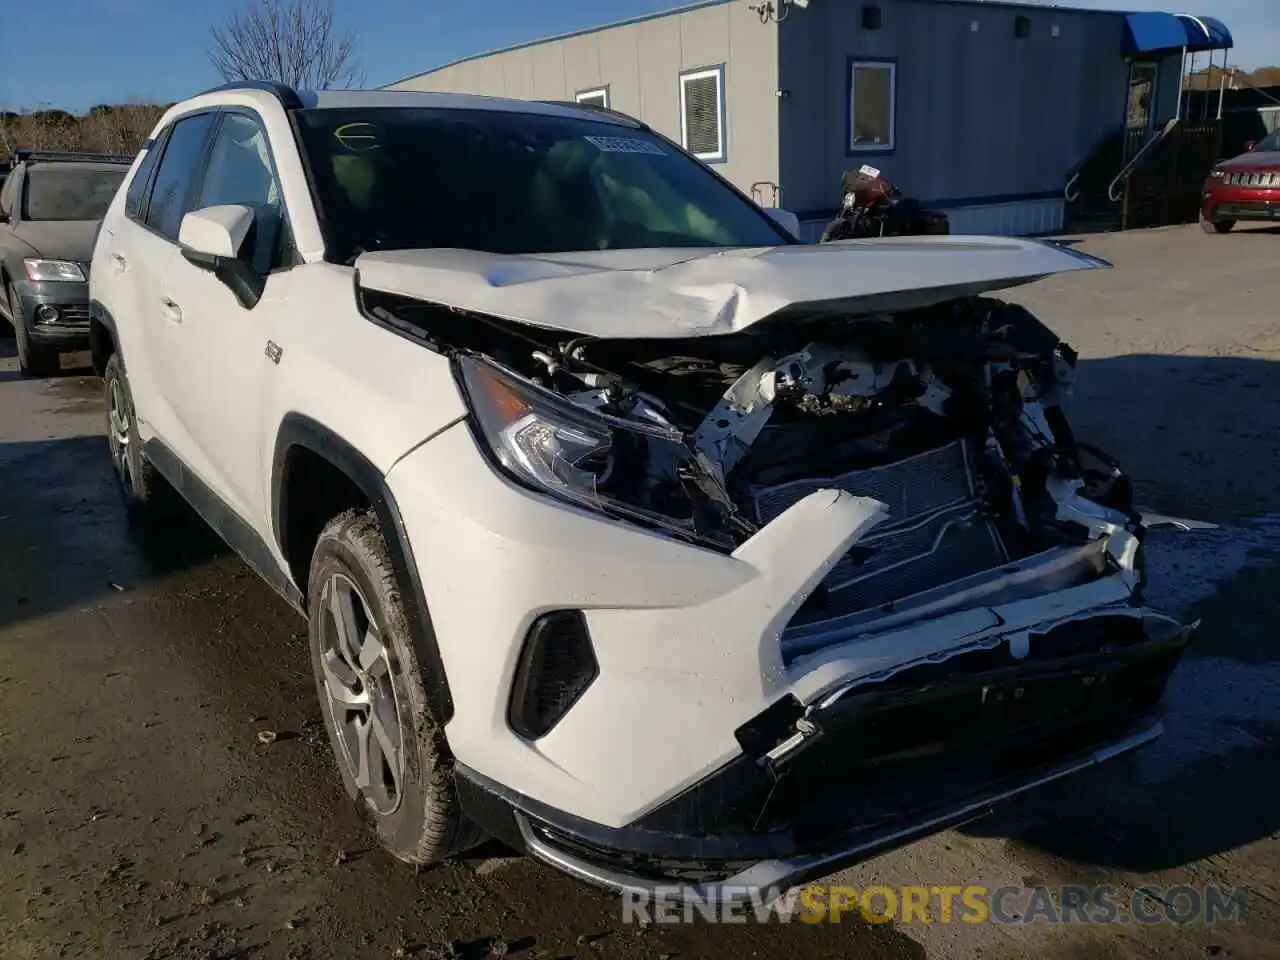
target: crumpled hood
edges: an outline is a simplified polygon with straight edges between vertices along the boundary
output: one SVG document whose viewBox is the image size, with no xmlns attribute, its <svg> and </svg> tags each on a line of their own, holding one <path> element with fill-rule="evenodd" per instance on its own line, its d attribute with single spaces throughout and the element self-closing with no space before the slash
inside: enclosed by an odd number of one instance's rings
<svg viewBox="0 0 1280 960">
<path fill-rule="evenodd" d="M 758 248 L 696 248 L 595 251 L 540 255 L 503 255 L 452 249 L 374 252 L 361 255 L 355 263 L 360 286 L 538 326 L 603 338 L 669 338 L 737 333 L 765 319 L 795 318 L 831 311 L 854 314 L 916 308 L 956 297 L 1016 286 L 1051 274 L 1110 266 L 1104 261 L 1047 242 L 1003 237 L 928 236 Z"/>
<path fill-rule="evenodd" d="M 17 238 L 35 250 L 38 256 L 43 258 L 65 260 L 86 263 L 90 262 L 97 231 L 101 220 L 85 221 L 25 221 L 18 224 L 13 232 Z"/>
</svg>

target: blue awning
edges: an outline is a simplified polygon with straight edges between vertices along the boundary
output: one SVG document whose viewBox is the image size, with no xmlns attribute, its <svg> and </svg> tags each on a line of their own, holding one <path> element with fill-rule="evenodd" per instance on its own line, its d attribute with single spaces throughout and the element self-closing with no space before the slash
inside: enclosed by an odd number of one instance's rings
<svg viewBox="0 0 1280 960">
<path fill-rule="evenodd" d="M 1213 18 L 1153 11 L 1126 14 L 1123 50 L 1127 55 L 1163 53 L 1185 50 L 1192 52 L 1232 48 L 1233 40 L 1229 30 L 1221 21 Z"/>
</svg>

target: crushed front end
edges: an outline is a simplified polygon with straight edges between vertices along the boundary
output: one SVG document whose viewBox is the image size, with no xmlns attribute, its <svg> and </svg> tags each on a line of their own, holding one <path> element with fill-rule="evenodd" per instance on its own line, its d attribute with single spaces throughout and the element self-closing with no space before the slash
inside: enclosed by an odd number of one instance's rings
<svg viewBox="0 0 1280 960">
<path fill-rule="evenodd" d="M 714 889 L 790 885 L 986 812 L 1000 800 L 1091 766 L 1159 735 L 1159 699 L 1193 629 L 1143 606 L 1142 524 L 1127 476 L 1107 455 L 1074 438 L 1066 414 L 1076 355 L 1025 309 L 996 299 L 969 297 L 878 315 L 819 310 L 715 337 L 624 340 L 565 335 L 386 295 L 369 295 L 366 310 L 451 355 L 473 415 L 464 435 L 448 435 L 422 473 L 480 452 L 491 474 L 467 473 L 467 491 L 483 490 L 491 514 L 476 523 L 502 542 L 483 558 L 442 558 L 438 579 L 469 563 L 502 574 L 521 557 L 548 564 L 544 528 L 569 539 L 557 576 L 520 573 L 514 648 L 526 644 L 529 619 L 569 607 L 591 661 L 539 692 L 521 655 L 494 673 L 510 706 L 457 717 L 449 727 L 463 800 L 472 816 L 497 834 L 576 876 L 619 889 L 679 881 Z M 516 722 L 515 702 L 539 694 L 552 713 L 549 726 Z M 442 503 L 421 521 L 448 530 L 454 510 Z M 562 644 L 542 659 L 567 665 L 576 655 Z M 497 611 L 483 622 L 505 631 Z"/>
</svg>

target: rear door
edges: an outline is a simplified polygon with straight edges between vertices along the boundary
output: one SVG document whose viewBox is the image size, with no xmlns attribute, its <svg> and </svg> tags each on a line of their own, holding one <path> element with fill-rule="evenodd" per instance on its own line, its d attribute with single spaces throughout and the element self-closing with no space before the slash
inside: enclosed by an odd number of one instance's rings
<svg viewBox="0 0 1280 960">
<path fill-rule="evenodd" d="M 167 129 L 144 145 L 137 169 L 129 179 L 123 200 L 118 195 L 103 221 L 94 245 L 90 266 L 90 283 L 91 309 L 106 313 L 108 322 L 113 323 L 122 353 L 139 373 L 138 381 L 131 385 L 140 428 L 146 423 L 146 413 L 154 406 L 152 385 L 142 373 L 148 366 L 138 318 L 138 301 L 134 274 L 130 269 L 132 252 L 131 233 L 144 214 L 152 180 L 167 139 Z"/>
</svg>

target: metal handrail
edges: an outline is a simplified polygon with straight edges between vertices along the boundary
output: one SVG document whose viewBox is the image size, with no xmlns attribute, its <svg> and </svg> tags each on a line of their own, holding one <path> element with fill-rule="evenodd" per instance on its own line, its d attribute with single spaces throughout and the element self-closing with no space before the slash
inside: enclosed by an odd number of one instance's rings
<svg viewBox="0 0 1280 960">
<path fill-rule="evenodd" d="M 1079 198 L 1080 194 L 1078 190 L 1073 194 L 1071 189 L 1081 175 L 1081 171 L 1077 171 L 1068 181 L 1064 188 L 1064 198 L 1069 204 Z"/>
<path fill-rule="evenodd" d="M 1147 153 L 1165 138 L 1179 124 L 1179 118 L 1175 117 L 1168 120 L 1159 133 L 1151 138 L 1122 168 L 1108 186 L 1107 194 L 1110 202 L 1119 202 L 1120 198 L 1116 192 L 1118 187 L 1127 179 L 1140 163 Z"/>
</svg>

